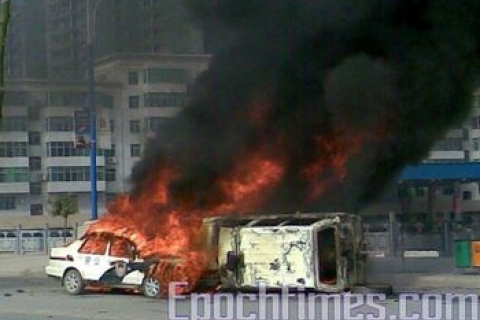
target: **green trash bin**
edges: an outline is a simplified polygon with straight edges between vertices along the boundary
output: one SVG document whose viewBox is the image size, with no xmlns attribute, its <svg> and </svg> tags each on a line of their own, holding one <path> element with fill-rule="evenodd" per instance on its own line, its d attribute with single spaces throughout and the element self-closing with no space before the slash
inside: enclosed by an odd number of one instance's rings
<svg viewBox="0 0 480 320">
<path fill-rule="evenodd" d="M 468 240 L 456 240 L 455 243 L 455 263 L 456 267 L 462 268 L 466 268 L 471 267 L 471 242 Z"/>
</svg>

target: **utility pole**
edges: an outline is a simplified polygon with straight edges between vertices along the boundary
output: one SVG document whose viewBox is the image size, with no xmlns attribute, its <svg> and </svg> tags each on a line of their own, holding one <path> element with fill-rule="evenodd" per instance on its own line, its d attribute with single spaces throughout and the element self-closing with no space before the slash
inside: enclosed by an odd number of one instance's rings
<svg viewBox="0 0 480 320">
<path fill-rule="evenodd" d="M 97 142 L 96 117 L 95 94 L 95 78 L 94 59 L 95 19 L 96 9 L 92 0 L 86 0 L 86 12 L 87 44 L 87 80 L 88 84 L 87 103 L 89 113 L 90 121 L 89 129 L 90 133 L 90 170 L 91 192 L 91 220 L 98 220 L 98 203 L 97 180 Z"/>
</svg>

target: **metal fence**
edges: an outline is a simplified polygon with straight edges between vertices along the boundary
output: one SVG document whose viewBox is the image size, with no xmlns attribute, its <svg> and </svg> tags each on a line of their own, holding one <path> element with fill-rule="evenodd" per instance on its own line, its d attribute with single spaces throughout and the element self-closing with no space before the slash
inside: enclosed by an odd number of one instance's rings
<svg viewBox="0 0 480 320">
<path fill-rule="evenodd" d="M 456 235 L 456 231 L 454 229 L 451 221 L 445 220 L 434 223 L 416 223 L 403 222 L 395 215 L 386 216 L 387 222 L 383 221 L 373 225 L 366 223 L 365 228 L 364 236 L 367 254 L 371 256 L 402 256 L 408 253 L 417 252 L 428 252 L 432 253 L 437 252 L 439 256 L 447 257 L 452 255 L 453 241 Z"/>
<path fill-rule="evenodd" d="M 21 254 L 33 252 L 48 254 L 50 248 L 61 246 L 67 242 L 71 241 L 77 237 L 78 226 L 71 228 L 67 228 L 66 230 L 59 228 L 49 228 L 48 225 L 41 229 L 23 229 L 20 224 L 16 229 L 0 229 L 0 253 L 12 253 Z"/>
<path fill-rule="evenodd" d="M 366 247 L 367 254 L 371 256 L 390 256 L 391 254 L 389 238 L 389 232 L 364 232 L 364 239 Z"/>
<path fill-rule="evenodd" d="M 452 230 L 451 226 L 447 223 L 433 230 L 420 228 L 411 226 L 405 223 L 399 223 L 394 216 L 390 216 L 388 222 L 383 222 L 375 224 L 364 223 L 364 237 L 366 253 L 370 256 L 383 257 L 402 256 L 408 251 L 436 251 L 441 256 L 451 256 L 455 234 Z M 51 248 L 60 246 L 67 242 L 77 238 L 78 234 L 82 234 L 83 229 L 77 225 L 73 228 L 69 228 L 64 231 L 62 228 L 51 228 L 47 225 L 42 229 L 23 229 L 20 224 L 16 229 L 0 229 L 0 253 L 7 252 L 21 254 L 33 252 L 48 254 Z"/>
</svg>

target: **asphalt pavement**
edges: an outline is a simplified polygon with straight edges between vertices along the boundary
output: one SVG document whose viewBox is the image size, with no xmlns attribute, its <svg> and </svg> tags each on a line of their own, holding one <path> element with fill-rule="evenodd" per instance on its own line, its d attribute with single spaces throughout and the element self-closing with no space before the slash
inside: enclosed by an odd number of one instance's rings
<svg viewBox="0 0 480 320">
<path fill-rule="evenodd" d="M 13 254 L 0 254 L 0 278 L 9 277 L 19 277 L 23 276 L 28 278 L 37 277 L 42 277 L 44 274 L 44 268 L 48 262 L 48 256 L 41 254 L 34 253 L 30 254 L 19 255 Z"/>
<path fill-rule="evenodd" d="M 467 290 L 480 292 L 480 274 L 440 273 L 422 273 L 390 274 L 383 273 L 381 274 L 369 274 L 368 281 L 374 284 L 391 284 L 396 292 L 417 292 L 440 291 L 463 291 Z M 0 279 L 4 278 L 27 279 L 38 279 L 45 278 L 44 268 L 48 261 L 48 256 L 41 254 L 26 254 L 22 255 L 10 254 L 0 254 Z"/>
<path fill-rule="evenodd" d="M 0 258 L 0 320 L 43 320 L 47 319 L 76 320 L 127 320 L 175 319 L 171 317 L 171 300 L 161 299 L 148 299 L 137 293 L 90 292 L 80 296 L 68 296 L 58 282 L 44 275 L 44 267 L 47 262 L 47 256 L 35 254 L 18 256 L 2 254 Z M 399 305 L 399 294 L 403 292 L 413 293 L 418 292 L 429 293 L 480 293 L 480 276 L 461 274 L 404 274 L 398 275 L 379 274 L 370 276 L 370 282 L 375 283 L 389 283 L 393 285 L 397 294 L 387 300 L 383 303 L 387 310 L 387 319 L 400 319 L 398 315 Z M 240 319 L 236 313 L 240 307 L 244 315 L 254 314 L 253 319 L 263 319 L 259 313 L 259 303 L 248 300 L 239 307 L 238 302 L 231 306 L 227 306 L 225 310 L 226 319 Z M 309 304 L 296 297 L 289 297 L 290 307 L 286 319 L 310 319 L 310 317 L 302 317 L 295 311 L 302 306 L 316 306 L 317 314 L 312 319 L 324 318 L 317 315 L 323 304 L 317 301 Z M 194 319 L 191 315 L 199 313 L 192 311 L 193 296 L 175 302 L 176 319 Z M 207 295 L 208 302 L 203 304 L 203 308 L 211 306 L 213 299 L 222 295 Z M 355 310 L 361 314 L 369 314 L 365 305 Z M 273 302 L 272 298 L 266 302 L 268 310 L 275 310 Z M 264 319 L 283 319 L 269 312 Z M 212 313 L 202 318 L 209 319 L 223 319 L 216 315 Z M 412 301 L 411 306 L 420 308 L 420 302 Z M 236 312 L 228 318 L 228 310 Z M 327 310 L 328 315 L 332 315 L 333 310 Z M 439 306 L 444 306 L 445 302 L 441 302 Z M 336 318 L 344 319 L 343 315 Z M 336 319 L 334 316 L 327 319 Z M 451 320 L 459 318 L 456 316 Z"/>
</svg>

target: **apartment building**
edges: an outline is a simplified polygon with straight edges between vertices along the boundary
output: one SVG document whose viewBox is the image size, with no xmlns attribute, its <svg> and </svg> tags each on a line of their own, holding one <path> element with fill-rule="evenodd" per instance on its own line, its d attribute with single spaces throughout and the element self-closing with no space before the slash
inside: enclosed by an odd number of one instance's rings
<svg viewBox="0 0 480 320">
<path fill-rule="evenodd" d="M 48 73 L 50 78 L 81 78 L 85 76 L 86 65 L 87 1 L 95 5 L 95 9 L 90 13 L 94 18 L 95 23 L 92 27 L 96 36 L 95 51 L 97 58 L 117 53 L 168 53 L 199 54 L 203 53 L 203 44 L 202 33 L 199 27 L 195 25 L 181 1 L 175 0 L 166 0 L 162 1 L 150 0 L 133 1 L 129 0 L 45 0 L 46 45 Z"/>
<path fill-rule="evenodd" d="M 82 81 L 12 80 L 7 82 L 4 112 L 0 127 L 0 224 L 5 226 L 13 222 L 23 221 L 26 226 L 37 226 L 52 220 L 49 214 L 49 205 L 56 195 L 67 193 L 74 195 L 78 201 L 80 213 L 73 221 L 89 220 L 90 214 L 90 168 L 89 149 L 75 145 L 77 115 L 86 109 L 87 83 Z M 143 54 L 120 54 L 103 58 L 97 62 L 96 104 L 98 119 L 98 156 L 97 160 L 99 203 L 99 213 L 104 212 L 107 203 L 121 193 L 128 192 L 130 188 L 128 178 L 135 163 L 141 158 L 147 139 L 155 134 L 156 130 L 179 112 L 188 102 L 190 85 L 200 73 L 208 67 L 210 57 L 201 55 Z"/>
<path fill-rule="evenodd" d="M 408 214 L 416 216 L 421 220 L 433 218 L 435 220 L 441 220 L 445 213 L 449 213 L 455 211 L 459 211 L 468 214 L 469 218 L 480 219 L 480 181 L 444 181 L 437 179 L 438 180 L 427 181 L 399 186 L 402 202 L 408 203 L 404 208 Z M 476 162 L 480 162 L 480 89 L 474 95 L 474 102 L 471 113 L 464 123 L 455 127 L 448 131 L 446 135 L 435 143 L 424 163 L 434 163 L 457 164 Z"/>
<path fill-rule="evenodd" d="M 86 5 L 88 1 L 97 7 L 92 14 L 95 18 L 95 53 L 97 58 L 118 53 L 175 53 L 204 54 L 203 33 L 180 0 L 144 0 L 138 1 L 120 0 L 14 0 L 10 3 L 12 16 L 10 23 L 7 42 L 6 76 L 10 79 L 40 78 L 61 79 L 84 79 L 87 60 L 86 42 L 87 26 Z"/>
<path fill-rule="evenodd" d="M 123 107 L 111 117 L 111 126 L 115 132 L 112 136 L 112 145 L 114 146 L 117 175 L 121 177 L 128 177 L 134 164 L 139 160 L 142 155 L 146 141 L 150 136 L 154 135 L 158 128 L 163 125 L 179 112 L 188 103 L 190 86 L 200 73 L 208 68 L 210 57 L 205 55 L 150 54 L 116 54 L 97 61 L 96 70 L 98 82 L 108 82 L 115 81 L 120 83 L 122 88 L 119 99 Z M 107 183 L 107 189 L 113 193 L 123 192 L 130 189 L 129 180 L 121 179 L 111 183 Z"/>
<path fill-rule="evenodd" d="M 6 48 L 6 60 L 5 64 L 6 68 L 5 76 L 10 79 L 31 78 L 40 78 L 46 76 L 46 63 L 45 32 L 44 9 L 43 1 L 19 0 L 11 1 L 11 17 L 8 29 L 8 34 Z"/>
</svg>

